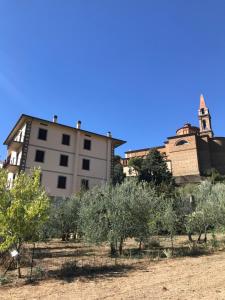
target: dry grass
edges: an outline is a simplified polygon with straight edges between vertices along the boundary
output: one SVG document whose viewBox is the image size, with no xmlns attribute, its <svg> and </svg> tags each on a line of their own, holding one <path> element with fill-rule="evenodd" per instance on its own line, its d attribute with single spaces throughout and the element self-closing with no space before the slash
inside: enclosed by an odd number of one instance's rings
<svg viewBox="0 0 225 300">
<path fill-rule="evenodd" d="M 39 243 L 35 253 L 33 276 L 33 281 L 28 283 L 27 280 L 30 271 L 29 260 L 29 247 L 26 248 L 27 254 L 22 271 L 23 277 L 21 280 L 16 279 L 16 271 L 12 270 L 7 274 L 7 278 L 11 279 L 11 283 L 5 285 L 0 287 L 0 299 L 88 299 L 210 299 L 225 299 L 225 290 L 224 286 L 225 274 L 225 252 L 221 251 L 212 254 L 207 250 L 204 255 L 192 257 L 182 257 L 170 259 L 162 258 L 163 248 L 168 250 L 170 246 L 169 240 L 160 238 L 160 247 L 152 251 L 143 251 L 139 254 L 134 248 L 138 246 L 132 241 L 128 241 L 126 245 L 125 256 L 121 258 L 113 258 L 109 257 L 109 250 L 107 246 L 93 247 L 85 244 L 73 243 L 65 243 L 55 240 L 48 243 Z M 177 254 L 182 249 L 186 250 L 189 249 L 186 237 L 178 237 L 175 243 Z"/>
</svg>

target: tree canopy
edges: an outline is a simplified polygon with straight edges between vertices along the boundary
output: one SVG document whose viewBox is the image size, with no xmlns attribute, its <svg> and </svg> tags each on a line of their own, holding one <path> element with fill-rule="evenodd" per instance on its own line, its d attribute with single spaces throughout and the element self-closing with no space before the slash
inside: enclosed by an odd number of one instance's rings
<svg viewBox="0 0 225 300">
<path fill-rule="evenodd" d="M 113 166 L 113 172 L 112 183 L 113 185 L 120 184 L 124 181 L 125 177 L 126 177 L 123 171 L 123 167 L 121 163 L 121 157 L 119 155 L 115 155 L 114 157 Z"/>
<path fill-rule="evenodd" d="M 165 159 L 161 153 L 156 149 L 152 149 L 145 158 L 138 157 L 134 158 L 132 158 L 129 162 L 129 166 L 133 168 L 136 172 L 140 181 L 146 181 L 151 183 L 157 186 L 164 184 L 168 185 L 173 184 L 173 180 L 171 172 L 168 169 Z"/>
<path fill-rule="evenodd" d="M 141 241 L 150 234 L 148 225 L 154 205 L 157 198 L 155 191 L 145 184 L 138 183 L 135 179 L 131 180 L 127 180 L 120 185 L 113 187 L 109 185 L 94 188 L 83 195 L 80 214 L 80 218 L 82 226 L 82 230 L 87 240 L 97 243 L 105 241 L 110 243 L 112 253 L 117 250 L 121 253 L 124 241 L 129 237 L 133 237 Z"/>
<path fill-rule="evenodd" d="M 9 190 L 7 180 L 7 171 L 0 169 L 0 239 L 1 237 L 0 246 L 0 251 L 3 251 L 14 248 L 19 252 L 22 245 L 25 241 L 34 241 L 38 240 L 41 228 L 48 218 L 49 198 L 44 190 L 40 185 L 40 170 L 36 169 L 31 172 L 31 174 L 23 173 L 18 174 L 14 181 L 13 187 Z M 20 275 L 20 268 L 18 267 L 19 277 Z"/>
</svg>

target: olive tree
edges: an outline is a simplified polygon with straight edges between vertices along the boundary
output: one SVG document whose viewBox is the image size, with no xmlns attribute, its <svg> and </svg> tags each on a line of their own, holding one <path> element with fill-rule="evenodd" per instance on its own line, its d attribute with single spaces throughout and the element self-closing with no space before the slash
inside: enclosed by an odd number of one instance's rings
<svg viewBox="0 0 225 300">
<path fill-rule="evenodd" d="M 176 212 L 174 208 L 174 204 L 172 199 L 170 199 L 166 204 L 163 211 L 162 216 L 162 228 L 168 233 L 170 237 L 172 250 L 172 254 L 173 254 L 174 248 L 174 237 L 177 232 L 178 224 L 178 218 Z"/>
<path fill-rule="evenodd" d="M 122 255 L 123 245 L 124 241 L 129 237 L 138 239 L 140 245 L 144 239 L 149 236 L 149 221 L 156 197 L 154 190 L 150 188 L 146 183 L 139 183 L 134 179 L 132 180 L 128 180 L 119 185 L 113 187 L 109 185 L 94 188 L 83 195 L 80 214 L 80 218 L 82 226 L 82 230 L 87 240 L 97 243 L 104 242 L 108 242 L 111 247 L 111 253 L 114 254 L 117 250 Z"/>
<path fill-rule="evenodd" d="M 79 212 L 81 231 L 83 232 L 85 239 L 89 242 L 97 243 L 97 244 L 108 240 L 107 236 L 110 229 L 110 221 L 108 217 L 109 212 L 108 205 L 108 198 L 110 194 L 110 186 L 104 186 L 100 187 L 95 187 L 85 192 L 82 197 L 80 213 Z"/>
<path fill-rule="evenodd" d="M 225 185 L 221 184 L 217 184 L 213 185 L 210 181 L 205 181 L 199 185 L 196 191 L 195 200 L 195 208 L 193 212 L 187 216 L 186 221 L 186 229 L 189 234 L 193 233 L 197 233 L 199 236 L 198 240 L 200 241 L 201 235 L 204 234 L 204 242 L 208 241 L 207 240 L 207 231 L 210 229 L 214 229 L 220 226 L 224 222 L 225 214 L 224 206 L 225 198 Z"/>
<path fill-rule="evenodd" d="M 139 183 L 135 180 L 128 180 L 122 185 L 116 187 L 112 192 L 112 201 L 113 205 L 112 210 L 112 222 L 114 225 L 113 236 L 114 234 L 114 240 L 119 243 L 119 253 L 122 254 L 123 245 L 124 241 L 128 238 L 135 238 L 139 243 L 139 248 L 141 248 L 142 243 L 145 239 L 149 237 L 150 233 L 149 221 L 153 214 L 155 203 L 158 199 L 156 195 L 155 190 L 150 187 L 147 183 L 143 182 Z"/>
<path fill-rule="evenodd" d="M 57 197 L 52 200 L 49 211 L 49 219 L 45 226 L 44 234 L 49 237 L 60 237 L 64 241 L 68 241 L 71 233 L 75 238 L 78 236 L 79 228 L 79 213 L 81 197 L 79 194 L 67 198 Z"/>
</svg>

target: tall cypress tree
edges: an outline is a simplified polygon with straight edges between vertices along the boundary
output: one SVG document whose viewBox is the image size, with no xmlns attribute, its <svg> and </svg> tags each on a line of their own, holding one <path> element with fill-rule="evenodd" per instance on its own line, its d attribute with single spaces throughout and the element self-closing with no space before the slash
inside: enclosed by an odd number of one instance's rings
<svg viewBox="0 0 225 300">
<path fill-rule="evenodd" d="M 166 162 L 164 158 L 161 154 L 157 149 L 152 149 L 149 153 L 145 159 L 143 159 L 141 168 L 139 176 L 139 179 L 145 181 L 154 183 L 155 185 L 159 185 L 162 183 L 167 183 L 167 184 L 171 183 L 172 179 L 172 175 L 169 171 Z"/>
<path fill-rule="evenodd" d="M 145 181 L 154 184 L 155 186 L 164 185 L 173 185 L 174 181 L 171 173 L 168 169 L 167 164 L 165 160 L 163 155 L 156 149 L 152 149 L 146 157 L 147 158 L 138 158 L 137 164 L 136 166 L 136 161 L 135 159 L 131 160 L 129 165 L 131 166 L 137 171 L 138 175 L 140 181 Z"/>
</svg>

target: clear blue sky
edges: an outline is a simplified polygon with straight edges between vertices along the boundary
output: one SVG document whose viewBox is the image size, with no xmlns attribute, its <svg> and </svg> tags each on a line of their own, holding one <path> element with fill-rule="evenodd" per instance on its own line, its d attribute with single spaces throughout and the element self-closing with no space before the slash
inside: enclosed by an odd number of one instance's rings
<svg viewBox="0 0 225 300">
<path fill-rule="evenodd" d="M 0 139 L 2 143 L 21 113 L 31 114 L 42 118 L 51 119 L 54 114 L 58 115 L 60 123 L 74 125 L 78 119 L 82 120 L 82 128 L 104 134 L 110 130 L 114 136 L 128 141 L 117 153 L 123 154 L 127 150 L 163 144 L 167 136 L 174 135 L 175 131 L 187 121 L 197 125 L 197 113 L 200 93 L 204 94 L 207 103 L 211 111 L 214 130 L 217 136 L 225 135 L 225 0 L 55 0 L 0 0 L 0 121 Z M 0 145 L 0 160 L 5 157 L 5 147 Z"/>
</svg>

